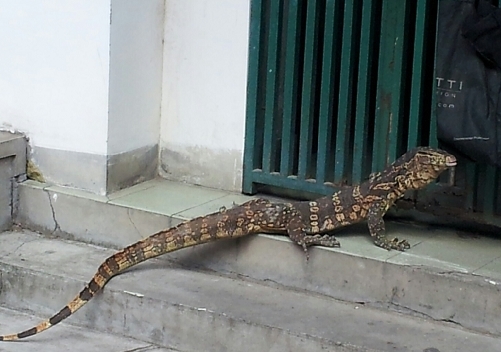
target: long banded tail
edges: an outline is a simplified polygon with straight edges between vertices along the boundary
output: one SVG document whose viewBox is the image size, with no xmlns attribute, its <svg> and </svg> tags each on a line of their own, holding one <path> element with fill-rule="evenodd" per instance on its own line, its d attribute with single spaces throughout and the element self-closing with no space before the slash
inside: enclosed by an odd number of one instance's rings
<svg viewBox="0 0 501 352">
<path fill-rule="evenodd" d="M 0 341 L 12 341 L 35 335 L 46 330 L 67 318 L 83 306 L 101 290 L 112 277 L 135 265 L 152 258 L 180 249 L 216 240 L 220 238 L 239 237 L 258 232 L 261 228 L 252 222 L 253 214 L 269 206 L 270 202 L 264 199 L 254 199 L 230 210 L 223 209 L 218 212 L 190 220 L 170 229 L 158 232 L 145 239 L 123 249 L 106 259 L 99 267 L 95 275 L 79 294 L 68 304 L 53 316 L 28 330 L 15 334 L 0 336 Z"/>
<path fill-rule="evenodd" d="M 59 323 L 74 313 L 82 307 L 100 291 L 112 277 L 137 264 L 146 260 L 183 247 L 177 240 L 176 227 L 168 230 L 159 232 L 143 240 L 129 246 L 109 257 L 100 265 L 96 273 L 90 281 L 75 298 L 57 313 L 48 319 L 33 327 L 20 333 L 0 336 L 0 341 L 12 341 L 28 337 L 42 332 Z"/>
<path fill-rule="evenodd" d="M 0 336 L 0 341 L 12 341 L 28 337 L 44 331 L 57 324 L 68 317 L 79 309 L 89 301 L 98 291 L 102 289 L 109 278 L 106 279 L 97 273 L 96 273 L 94 277 L 76 297 L 61 310 L 50 318 L 31 328 L 20 333 Z M 100 270 L 104 265 L 102 263 Z M 100 282 L 97 280 L 103 280 Z"/>
</svg>

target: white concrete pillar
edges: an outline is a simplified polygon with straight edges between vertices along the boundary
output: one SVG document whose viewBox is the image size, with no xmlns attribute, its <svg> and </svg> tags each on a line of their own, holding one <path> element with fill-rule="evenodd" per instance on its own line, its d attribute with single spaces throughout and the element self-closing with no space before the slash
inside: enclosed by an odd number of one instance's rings
<svg viewBox="0 0 501 352">
<path fill-rule="evenodd" d="M 160 136 L 160 114 L 161 108 L 164 11 L 164 0 L 111 0 L 110 78 L 107 155 L 108 153 L 107 186 L 108 193 L 156 176 L 158 171 L 158 144 Z"/>
<path fill-rule="evenodd" d="M 58 0 L 46 1 L 24 0 L 0 0 L 0 95 L 0 122 L 2 128 L 23 131 L 30 139 L 33 160 L 38 165 L 47 181 L 103 194 L 155 176 L 157 168 L 161 91 L 164 0 Z"/>
</svg>

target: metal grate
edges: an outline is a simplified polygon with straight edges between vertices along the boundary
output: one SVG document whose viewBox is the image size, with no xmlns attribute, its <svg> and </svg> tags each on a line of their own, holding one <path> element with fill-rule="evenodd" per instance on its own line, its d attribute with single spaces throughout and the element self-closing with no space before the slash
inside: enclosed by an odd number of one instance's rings
<svg viewBox="0 0 501 352">
<path fill-rule="evenodd" d="M 434 115 L 432 110 L 434 85 L 434 53 L 436 32 L 437 2 L 432 0 L 252 0 L 249 57 L 248 93 L 243 192 L 254 193 L 259 184 L 320 194 L 332 193 L 332 188 L 362 182 L 372 170 L 380 170 L 410 148 L 420 145 L 437 146 Z M 418 199 L 421 204 L 439 204 L 443 207 L 479 212 L 487 216 L 501 213 L 501 201 L 497 195 L 501 189 L 499 169 L 465 163 L 466 167 L 456 168 L 456 187 L 444 194 L 437 185 Z"/>
</svg>

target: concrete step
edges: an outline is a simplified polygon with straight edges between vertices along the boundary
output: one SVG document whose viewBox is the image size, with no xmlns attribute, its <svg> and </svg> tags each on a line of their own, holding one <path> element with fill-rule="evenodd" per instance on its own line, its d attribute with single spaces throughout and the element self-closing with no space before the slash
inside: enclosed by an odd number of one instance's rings
<svg viewBox="0 0 501 352">
<path fill-rule="evenodd" d="M 342 229 L 337 236 L 341 243 L 341 249 L 317 248 L 310 249 L 310 261 L 306 261 L 302 251 L 286 237 L 263 235 L 251 236 L 236 240 L 221 241 L 172 253 L 160 259 L 191 269 L 208 269 L 224 275 L 238 276 L 259 282 L 272 282 L 282 286 L 377 308 L 384 308 L 441 321 L 452 322 L 471 330 L 501 336 L 501 239 L 467 234 L 448 229 L 387 222 L 387 230 L 390 235 L 408 239 L 412 246 L 408 252 L 385 251 L 373 245 L 365 224 Z M 190 218 L 216 211 L 222 206 L 231 207 L 233 203 L 241 203 L 249 197 L 216 190 L 170 182 L 164 180 L 145 183 L 106 197 L 97 196 L 71 189 L 32 182 L 22 183 L 19 187 L 20 198 L 16 220 L 23 226 L 52 235 L 107 247 L 120 248 Z"/>
<path fill-rule="evenodd" d="M 5 131 L 0 131 L 0 231 L 10 229 L 12 225 L 12 216 L 15 211 L 13 207 L 13 199 L 17 199 L 17 182 L 26 179 L 26 155 L 27 145 L 25 137 L 18 133 L 13 133 Z"/>
<path fill-rule="evenodd" d="M 5 342 L 0 344 L 0 351 L 5 352 L 31 352 L 35 351 L 52 352 L 66 352 L 70 351 L 75 352 L 103 351 L 110 352 L 168 352 L 173 350 L 157 346 L 134 339 L 74 326 L 68 324 L 62 323 L 58 330 L 48 330 L 44 336 L 40 335 L 39 338 L 25 341 Z M 9 329 L 22 329 L 27 326 L 35 324 L 40 321 L 40 317 L 1 307 L 0 310 L 0 329 L 4 330 Z"/>
<path fill-rule="evenodd" d="M 275 284 L 265 285 L 252 281 L 226 277 L 213 272 L 189 270 L 160 260 L 150 260 L 111 280 L 103 292 L 65 322 L 92 329 L 100 333 L 116 334 L 181 351 L 495 351 L 501 350 L 501 339 L 468 331 L 452 324 L 437 322 L 376 309 L 359 304 L 341 302 L 328 297 L 290 290 Z M 0 303 L 6 307 L 48 317 L 61 308 L 76 294 L 91 277 L 99 264 L 115 251 L 109 249 L 61 239 L 51 239 L 26 231 L 0 233 L 0 262 L 1 282 Z M 0 343 L 0 350 L 7 350 L 13 346 L 31 346 L 44 350 L 51 350 L 55 340 L 62 344 L 69 339 L 79 339 L 79 330 L 69 330 L 56 326 L 47 332 L 33 337 L 26 343 Z M 12 322 L 0 317 L 2 333 L 12 333 L 19 329 L 29 328 L 34 321 L 30 320 L 21 325 L 14 314 Z"/>
</svg>

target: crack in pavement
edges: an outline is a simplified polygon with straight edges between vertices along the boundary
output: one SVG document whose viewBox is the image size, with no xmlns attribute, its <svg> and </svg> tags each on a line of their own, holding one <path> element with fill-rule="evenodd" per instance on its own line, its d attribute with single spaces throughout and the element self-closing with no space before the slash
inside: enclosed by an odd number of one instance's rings
<svg viewBox="0 0 501 352">
<path fill-rule="evenodd" d="M 140 239 L 141 237 L 142 239 L 142 235 L 141 233 L 138 229 L 136 225 L 132 219 L 132 217 L 130 213 L 131 208 L 127 208 L 127 215 L 129 219 L 129 220 L 138 234 Z"/>
<path fill-rule="evenodd" d="M 39 238 L 32 238 L 34 239 L 29 239 L 25 240 L 15 248 L 11 251 L 1 256 L 0 258 L 7 258 L 13 255 L 19 250 L 26 244 L 37 241 L 39 241 Z"/>
<path fill-rule="evenodd" d="M 149 346 L 145 346 L 132 349 L 125 350 L 122 352 L 145 352 L 160 348 L 158 347 L 160 346 L 151 345 L 147 345 Z"/>
<path fill-rule="evenodd" d="M 445 318 L 435 317 L 427 313 L 408 307 L 409 306 L 399 304 L 394 302 L 390 302 L 390 305 L 396 307 L 397 309 L 401 309 L 406 310 L 413 313 L 418 316 L 424 317 L 425 319 L 429 319 L 433 321 L 440 322 L 444 322 L 449 323 L 462 327 L 462 324 L 457 321 L 453 320 L 455 313 L 451 316 L 449 318 Z"/>
<path fill-rule="evenodd" d="M 49 190 L 44 189 L 44 190 L 47 194 L 49 199 L 49 204 L 51 209 L 53 220 L 55 224 L 54 228 L 51 233 L 51 235 L 55 233 L 57 230 L 61 231 L 61 229 L 59 223 L 57 222 L 54 205 L 53 206 L 52 199 L 52 198 Z M 53 194 L 56 195 L 56 194 L 57 193 Z"/>
<path fill-rule="evenodd" d="M 2 257 L 7 257 L 14 254 L 26 244 L 29 243 L 39 240 L 37 239 L 33 239 L 31 240 L 25 241 L 19 245 L 12 251 L 4 256 Z"/>
</svg>

